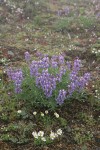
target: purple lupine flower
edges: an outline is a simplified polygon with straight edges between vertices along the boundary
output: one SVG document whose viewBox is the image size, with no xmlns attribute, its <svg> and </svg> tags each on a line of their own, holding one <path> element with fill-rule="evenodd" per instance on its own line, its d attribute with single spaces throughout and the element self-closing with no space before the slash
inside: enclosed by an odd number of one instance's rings
<svg viewBox="0 0 100 150">
<path fill-rule="evenodd" d="M 13 75 L 15 76 L 11 79 L 13 79 L 15 87 L 15 93 L 17 93 L 17 94 L 21 92 L 22 91 L 21 86 L 23 78 L 23 74 L 21 69 L 19 70 L 17 70 Z"/>
<path fill-rule="evenodd" d="M 90 80 L 90 73 L 85 73 L 84 76 L 83 76 L 86 82 L 89 80 Z"/>
<path fill-rule="evenodd" d="M 36 55 L 36 57 L 42 58 L 43 56 L 43 54 L 41 52 L 37 51 L 35 55 Z"/>
<path fill-rule="evenodd" d="M 78 72 L 80 69 L 81 65 L 81 61 L 77 58 L 76 60 L 75 58 L 74 65 L 71 72 L 69 76 L 70 76 L 70 81 L 71 81 L 69 85 L 68 86 L 68 92 L 70 97 L 72 95 L 74 91 L 79 91 L 79 92 L 83 89 L 90 78 L 90 74 L 89 73 L 85 73 L 84 76 L 80 77 L 79 75 L 78 77 Z"/>
<path fill-rule="evenodd" d="M 76 80 L 78 80 L 77 72 L 73 71 L 72 71 L 69 76 L 70 76 L 70 80 L 74 82 Z"/>
<path fill-rule="evenodd" d="M 68 60 L 66 63 L 68 70 L 71 70 L 71 64 Z"/>
<path fill-rule="evenodd" d="M 8 68 L 10 69 L 7 69 L 7 74 L 9 79 L 12 80 L 12 75 L 13 71 L 12 68 Z"/>
<path fill-rule="evenodd" d="M 81 77 L 78 76 L 77 72 L 73 71 L 70 73 L 70 80 L 71 82 L 68 86 L 68 92 L 70 96 L 71 96 L 74 91 L 76 91 L 80 92 L 86 85 L 90 79 L 90 74 L 88 73 L 86 73 Z"/>
<path fill-rule="evenodd" d="M 39 66 L 38 65 L 38 61 L 32 61 L 32 63 L 30 65 L 30 75 L 32 76 L 36 76 L 38 74 L 38 70 Z"/>
<path fill-rule="evenodd" d="M 60 73 L 61 75 L 65 75 L 66 71 L 66 70 L 65 66 L 61 66 L 60 69 Z"/>
<path fill-rule="evenodd" d="M 54 55 L 53 57 L 52 55 L 51 61 L 51 65 L 53 68 L 57 68 L 58 66 L 58 62 L 57 61 L 58 57 Z"/>
<path fill-rule="evenodd" d="M 41 68 L 48 68 L 50 64 L 49 65 L 50 61 L 49 63 L 49 57 L 45 56 L 41 61 Z"/>
<path fill-rule="evenodd" d="M 10 68 L 11 69 L 7 70 L 8 77 L 14 82 L 15 89 L 15 93 L 20 93 L 22 91 L 21 86 L 23 79 L 23 74 L 21 69 L 17 70 L 13 70 Z"/>
<path fill-rule="evenodd" d="M 73 82 L 71 82 L 68 86 L 68 91 L 70 97 L 77 88 L 77 85 Z"/>
<path fill-rule="evenodd" d="M 56 74 L 56 81 L 61 82 L 62 78 L 62 75 L 60 74 Z"/>
<path fill-rule="evenodd" d="M 66 99 L 66 96 L 67 92 L 63 89 L 64 90 L 60 90 L 58 96 L 56 100 L 57 102 L 57 104 L 62 105 L 63 104 L 65 99 Z"/>
<path fill-rule="evenodd" d="M 65 61 L 64 60 L 64 56 L 60 55 L 59 56 L 58 60 L 59 58 L 59 64 L 62 65 L 63 65 Z"/>
<path fill-rule="evenodd" d="M 52 60 L 57 61 L 59 57 L 60 56 L 54 55 L 53 55 L 51 59 Z"/>
<path fill-rule="evenodd" d="M 42 88 L 44 92 L 44 93 L 46 96 L 47 97 L 51 97 L 52 95 L 53 90 L 56 88 L 56 81 L 55 77 L 48 72 L 48 68 L 47 70 L 43 70 L 41 74 L 39 75 L 41 76 L 37 76 L 36 79 L 36 84 L 37 86 Z"/>
<path fill-rule="evenodd" d="M 79 84 L 80 89 L 83 89 L 86 85 L 90 79 L 90 73 L 85 73 L 83 77 L 80 77 Z"/>
<path fill-rule="evenodd" d="M 70 12 L 69 6 L 68 8 L 67 6 L 64 10 L 65 15 L 68 15 Z"/>
<path fill-rule="evenodd" d="M 73 72 L 74 70 L 76 73 L 80 70 L 81 64 L 81 60 L 78 58 L 74 60 Z"/>
<path fill-rule="evenodd" d="M 25 53 L 25 58 L 26 62 L 29 62 L 30 60 L 30 55 L 28 51 L 26 52 Z"/>
<path fill-rule="evenodd" d="M 55 61 L 53 61 L 52 60 L 51 65 L 53 68 L 57 68 L 58 67 L 58 63 Z"/>
</svg>

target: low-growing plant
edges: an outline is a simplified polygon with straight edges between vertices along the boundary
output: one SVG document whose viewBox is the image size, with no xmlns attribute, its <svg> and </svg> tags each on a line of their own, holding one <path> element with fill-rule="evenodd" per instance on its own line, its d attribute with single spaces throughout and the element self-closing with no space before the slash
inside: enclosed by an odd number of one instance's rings
<svg viewBox="0 0 100 150">
<path fill-rule="evenodd" d="M 36 16 L 34 19 L 34 23 L 36 26 L 40 26 L 44 24 L 43 22 L 43 18 L 42 20 L 41 16 Z"/>
<path fill-rule="evenodd" d="M 89 114 L 85 113 L 81 112 L 83 113 L 79 113 L 79 117 L 86 125 L 90 126 L 94 126 L 95 125 L 95 121 L 92 115 L 87 115 Z"/>
<path fill-rule="evenodd" d="M 65 62 L 64 57 L 63 55 L 56 56 L 52 56 L 50 59 L 48 56 L 45 56 L 40 59 L 35 60 L 31 61 L 30 55 L 27 51 L 25 54 L 25 58 L 27 63 L 27 66 L 22 69 L 16 69 L 14 70 L 11 68 L 8 69 L 7 72 L 8 75 L 10 80 L 13 81 L 16 95 L 17 99 L 26 101 L 26 104 L 31 106 L 38 107 L 46 107 L 54 110 L 59 105 L 61 106 L 64 102 L 64 101 L 73 97 L 77 99 L 78 95 L 80 95 L 80 93 L 83 93 L 84 89 L 90 78 L 90 73 L 85 73 L 82 77 L 79 72 L 81 65 L 81 60 L 78 58 L 75 59 L 73 65 L 69 62 Z"/>
<path fill-rule="evenodd" d="M 94 27 L 96 22 L 96 19 L 94 17 L 80 16 L 78 19 L 79 26 L 85 29 L 90 29 Z"/>
<path fill-rule="evenodd" d="M 34 138 L 34 144 L 37 145 L 46 145 L 52 143 L 55 139 L 59 139 L 62 135 L 63 132 L 61 128 L 58 128 L 58 121 L 60 124 L 59 120 L 60 122 L 62 118 L 64 121 L 64 118 L 60 117 L 58 113 L 56 111 L 53 115 L 52 113 L 53 116 L 51 118 L 51 115 L 49 111 L 47 110 L 43 113 L 44 112 L 36 113 L 38 112 L 33 112 L 33 114 L 38 124 L 38 122 L 41 122 L 41 129 L 43 130 L 39 130 L 39 128 L 37 132 L 37 129 L 32 132 L 32 134 Z"/>
<path fill-rule="evenodd" d="M 92 137 L 93 139 L 93 134 L 89 131 L 85 131 L 85 129 L 83 128 L 76 128 L 74 132 L 74 140 L 79 144 L 83 144 L 87 142 L 87 141 L 91 141 Z"/>
<path fill-rule="evenodd" d="M 69 17 L 65 18 L 61 18 L 55 22 L 54 26 L 53 27 L 55 31 L 59 32 L 62 31 L 60 32 L 65 32 L 71 30 L 71 25 L 73 24 L 74 18 L 72 17 L 67 18 Z"/>
</svg>

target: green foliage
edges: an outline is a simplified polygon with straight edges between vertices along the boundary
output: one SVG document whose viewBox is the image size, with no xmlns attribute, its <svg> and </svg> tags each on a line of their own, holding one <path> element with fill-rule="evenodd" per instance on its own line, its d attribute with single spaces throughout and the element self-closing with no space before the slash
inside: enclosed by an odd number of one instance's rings
<svg viewBox="0 0 100 150">
<path fill-rule="evenodd" d="M 40 26 L 43 25 L 43 18 L 40 17 L 42 16 L 37 16 L 35 17 L 34 18 L 34 23 L 36 26 Z"/>
<path fill-rule="evenodd" d="M 83 144 L 87 142 L 87 141 L 91 141 L 92 137 L 93 139 L 93 134 L 89 131 L 86 130 L 85 132 L 85 129 L 81 127 L 82 128 L 77 128 L 79 127 L 75 128 L 74 135 L 74 140 L 79 144 Z"/>
<path fill-rule="evenodd" d="M 61 127 L 62 127 L 66 128 L 67 124 L 67 120 L 61 117 L 59 118 L 58 118 L 60 122 Z"/>
<path fill-rule="evenodd" d="M 87 113 L 83 113 L 83 112 L 79 114 L 79 118 L 85 123 L 86 123 L 86 125 L 90 126 L 94 126 L 95 125 L 95 121 L 92 115 L 88 115 Z"/>
<path fill-rule="evenodd" d="M 90 29 L 94 27 L 96 23 L 96 19 L 94 17 L 80 16 L 77 21 L 79 21 L 76 23 L 80 24 L 78 25 L 84 29 Z"/>
<path fill-rule="evenodd" d="M 72 17 L 67 18 L 69 17 L 65 18 L 61 18 L 55 22 L 53 27 L 55 31 L 59 31 L 58 32 L 60 31 L 65 32 L 71 30 L 71 26 L 73 23 L 74 18 Z"/>
<path fill-rule="evenodd" d="M 34 143 L 37 147 L 38 146 L 48 145 L 54 142 L 48 137 L 46 137 L 46 141 L 45 142 L 40 139 L 42 138 L 34 139 Z"/>
<path fill-rule="evenodd" d="M 66 17 L 58 19 L 54 24 L 53 26 L 54 30 L 59 32 L 60 31 L 65 32 L 70 31 L 76 28 L 89 29 L 94 28 L 95 25 L 97 21 L 96 20 L 94 17 L 91 17 L 83 16 L 82 15 L 78 17 L 67 17 L 66 19 Z"/>
</svg>

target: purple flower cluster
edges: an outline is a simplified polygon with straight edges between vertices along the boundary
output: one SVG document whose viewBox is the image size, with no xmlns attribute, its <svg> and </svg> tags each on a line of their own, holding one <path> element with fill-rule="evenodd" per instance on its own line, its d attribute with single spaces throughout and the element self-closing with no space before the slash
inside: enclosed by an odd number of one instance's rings
<svg viewBox="0 0 100 150">
<path fill-rule="evenodd" d="M 49 68 L 50 64 L 49 57 L 45 56 L 42 60 L 39 61 L 39 68 L 43 68 L 44 69 Z"/>
<path fill-rule="evenodd" d="M 86 73 L 82 76 L 78 76 L 78 71 L 80 70 L 81 62 L 79 59 L 76 59 L 74 62 L 74 64 L 72 72 L 70 74 L 70 81 L 71 81 L 69 85 L 68 86 L 68 92 L 70 96 L 71 96 L 73 92 L 79 90 L 77 91 L 81 91 L 86 85 L 90 79 L 90 74 L 88 73 Z"/>
<path fill-rule="evenodd" d="M 83 77 L 80 77 L 79 83 L 80 85 L 79 84 L 81 90 L 82 89 L 87 85 L 85 84 L 88 84 L 89 79 L 90 81 L 90 73 L 85 73 Z"/>
<path fill-rule="evenodd" d="M 77 73 L 78 73 L 79 69 L 80 70 L 81 65 L 81 61 L 78 57 L 77 59 L 75 59 L 73 67 L 73 71 Z"/>
<path fill-rule="evenodd" d="M 68 71 L 69 70 L 71 70 L 71 64 L 68 60 L 66 63 Z"/>
<path fill-rule="evenodd" d="M 64 9 L 65 15 L 68 15 L 70 13 L 70 9 L 71 8 L 67 7 Z"/>
<path fill-rule="evenodd" d="M 59 93 L 57 99 L 56 98 L 57 104 L 62 105 L 63 104 L 65 99 L 66 99 L 66 96 L 67 92 L 63 89 L 64 90 L 59 90 Z"/>
<path fill-rule="evenodd" d="M 71 8 L 67 7 L 62 10 L 58 10 L 57 15 L 60 16 L 65 15 L 66 16 L 70 13 L 70 9 Z"/>
<path fill-rule="evenodd" d="M 58 67 L 58 63 L 57 59 L 58 61 L 58 56 L 54 56 L 56 55 L 52 56 L 51 61 L 51 65 L 53 68 L 57 68 Z"/>
<path fill-rule="evenodd" d="M 15 93 L 20 93 L 22 91 L 21 87 L 23 79 L 23 74 L 21 69 L 17 70 L 12 70 L 11 68 L 7 70 L 7 74 L 10 80 L 12 80 L 14 83 L 15 89 Z"/>
<path fill-rule="evenodd" d="M 39 72 L 39 69 L 45 69 L 49 68 L 49 58 L 45 56 L 45 57 L 38 61 L 32 61 L 32 63 L 30 65 L 30 75 L 33 76 L 38 76 Z"/>
<path fill-rule="evenodd" d="M 30 55 L 28 51 L 26 52 L 25 53 L 25 58 L 26 62 L 28 62 L 29 64 L 30 59 Z"/>
<path fill-rule="evenodd" d="M 47 70 L 43 70 L 41 74 L 39 75 L 41 76 L 37 76 L 36 79 L 36 84 L 37 86 L 42 88 L 44 92 L 44 93 L 46 96 L 47 97 L 51 97 L 52 95 L 53 90 L 56 88 L 56 81 L 55 77 L 48 72 L 48 68 Z"/>
<path fill-rule="evenodd" d="M 34 60 L 34 62 L 33 60 L 31 64 L 30 65 L 30 75 L 33 76 L 37 76 L 38 72 L 39 66 L 38 62 Z"/>
<path fill-rule="evenodd" d="M 59 61 L 59 65 L 64 65 L 65 61 L 64 60 L 64 56 L 63 55 L 59 55 L 59 59 L 58 57 Z"/>
<path fill-rule="evenodd" d="M 63 75 L 65 75 L 68 69 L 69 73 L 70 82 L 67 89 L 67 87 L 65 87 L 66 89 L 61 89 L 60 88 L 59 93 L 56 99 L 57 104 L 61 105 L 62 104 L 63 104 L 65 99 L 73 94 L 74 91 L 76 91 L 80 92 L 86 85 L 90 79 L 90 75 L 89 73 L 85 73 L 83 76 L 79 76 L 79 73 L 81 65 L 81 60 L 78 58 L 76 58 L 73 64 L 73 68 L 71 64 L 71 63 L 67 61 L 65 64 L 64 56 L 62 55 L 56 56 L 52 56 L 51 60 L 46 54 L 43 58 L 42 55 L 40 60 L 35 60 L 30 63 L 30 55 L 27 51 L 25 54 L 25 58 L 29 65 L 30 71 L 30 76 L 35 78 L 36 86 L 42 89 L 46 97 L 48 98 L 52 96 L 53 92 L 56 89 L 57 85 L 57 81 L 59 84 L 62 80 Z M 7 70 L 7 74 L 9 78 L 9 79 L 13 81 L 15 86 L 15 91 L 16 93 L 20 93 L 22 91 L 21 87 L 23 79 L 23 74 L 21 69 L 17 70 L 12 70 L 11 68 Z M 49 68 L 57 68 L 57 70 L 56 74 L 52 74 L 49 72 Z"/>
</svg>

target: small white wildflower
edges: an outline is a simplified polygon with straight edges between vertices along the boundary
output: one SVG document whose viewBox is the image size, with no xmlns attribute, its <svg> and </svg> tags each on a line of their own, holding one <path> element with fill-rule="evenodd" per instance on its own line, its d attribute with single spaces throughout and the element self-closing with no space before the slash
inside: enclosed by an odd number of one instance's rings
<svg viewBox="0 0 100 150">
<path fill-rule="evenodd" d="M 38 132 L 38 136 L 39 136 L 43 137 L 44 133 L 44 131 L 40 131 Z"/>
<path fill-rule="evenodd" d="M 59 114 L 55 112 L 54 114 L 56 118 L 59 118 Z"/>
<path fill-rule="evenodd" d="M 33 112 L 33 115 L 36 115 L 37 113 L 38 112 Z"/>
<path fill-rule="evenodd" d="M 54 140 L 55 138 L 55 133 L 51 131 L 50 135 L 50 139 Z"/>
<path fill-rule="evenodd" d="M 41 113 L 41 116 L 44 117 L 44 113 Z"/>
<path fill-rule="evenodd" d="M 57 132 L 58 135 L 62 135 L 62 130 L 60 129 L 58 129 Z"/>
<path fill-rule="evenodd" d="M 19 114 L 23 112 L 20 110 L 17 111 L 18 115 Z"/>
<path fill-rule="evenodd" d="M 48 114 L 48 110 L 47 111 L 46 109 L 45 114 Z"/>
<path fill-rule="evenodd" d="M 35 2 L 35 5 L 39 5 L 39 2 Z"/>
<path fill-rule="evenodd" d="M 25 41 L 28 41 L 30 39 L 25 39 Z"/>
<path fill-rule="evenodd" d="M 32 134 L 34 137 L 34 138 L 38 139 L 38 135 L 36 131 L 34 132 L 32 132 Z"/>
<path fill-rule="evenodd" d="M 98 91 L 99 90 L 95 90 L 96 94 Z"/>
<path fill-rule="evenodd" d="M 46 138 L 45 137 L 41 137 L 41 140 L 45 142 L 46 140 Z"/>
<path fill-rule="evenodd" d="M 56 132 L 55 135 L 56 139 L 58 136 L 58 134 Z"/>
</svg>

